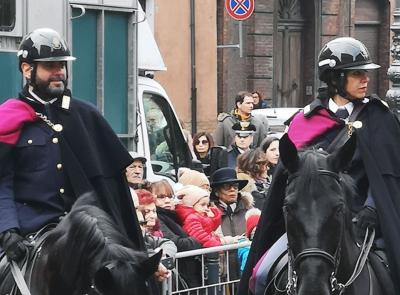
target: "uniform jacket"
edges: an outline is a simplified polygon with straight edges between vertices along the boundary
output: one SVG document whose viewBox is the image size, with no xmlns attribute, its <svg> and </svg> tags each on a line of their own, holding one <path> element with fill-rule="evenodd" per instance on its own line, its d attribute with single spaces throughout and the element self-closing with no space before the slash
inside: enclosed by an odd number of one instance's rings
<svg viewBox="0 0 400 295">
<path fill-rule="evenodd" d="M 236 169 L 237 163 L 237 158 L 241 153 L 239 149 L 235 143 L 234 143 L 225 151 L 226 153 L 227 163 L 227 167 L 232 167 L 230 168 Z"/>
<path fill-rule="evenodd" d="M 395 284 L 400 281 L 400 257 L 396 250 L 400 242 L 400 204 L 399 200 L 400 192 L 400 156 L 398 156 L 397 148 L 400 137 L 400 125 L 397 119 L 388 108 L 386 104 L 376 97 L 372 97 L 359 114 L 357 120 L 362 122 L 362 128 L 357 130 L 357 149 L 349 168 L 348 172 L 354 179 L 358 187 L 357 192 L 360 199 L 354 201 L 361 204 L 366 198 L 366 186 L 371 189 L 378 213 L 381 229 L 385 243 L 392 276 Z M 287 173 L 283 166 L 278 165 L 268 194 L 267 204 L 264 208 L 251 248 L 247 264 L 239 286 L 239 293 L 247 292 L 249 279 L 253 268 L 259 259 L 285 231 L 285 227 L 282 209 L 287 177 Z M 333 133 L 337 133 L 338 125 L 334 123 L 331 128 L 314 138 L 304 139 L 303 146 L 316 145 L 326 146 L 335 137 Z M 322 98 L 314 101 L 304 115 L 312 118 L 322 111 L 326 113 L 326 100 Z M 291 125 L 289 129 L 290 138 L 290 128 L 297 128 Z"/>
<path fill-rule="evenodd" d="M 88 191 L 94 191 L 97 197 L 98 205 L 110 214 L 121 230 L 125 231 L 138 248 L 144 249 L 144 244 L 125 176 L 125 169 L 133 160 L 112 129 L 95 107 L 84 102 L 71 98 L 68 109 L 62 108 L 60 100 L 45 106 L 36 102 L 30 98 L 25 88 L 17 100 L 11 100 L 17 107 L 19 112 L 32 115 L 32 119 L 17 123 L 18 131 L 15 143 L 6 140 L 9 133 L 15 130 L 14 122 L 18 122 L 18 117 L 7 118 L 0 114 L 0 231 L 15 227 L 20 229 L 22 233 L 37 230 L 43 225 L 64 214 L 77 197 Z M 63 126 L 62 132 L 55 132 L 37 116 L 36 112 L 46 115 L 50 121 Z M 8 113 L 7 106 L 11 102 L 7 102 L 0 107 L 0 113 Z M 65 95 L 70 95 L 69 90 Z"/>
<path fill-rule="evenodd" d="M 231 128 L 234 124 L 240 122 L 239 118 L 233 114 L 233 110 L 231 113 L 221 113 L 218 117 L 218 121 L 216 129 L 213 137 L 216 145 L 228 147 L 234 142 L 235 131 Z M 260 146 L 262 141 L 267 135 L 268 130 L 264 124 L 259 118 L 252 115 L 250 119 L 251 124 L 255 125 L 256 129 L 253 140 L 253 144 L 252 146 L 256 147 Z"/>
<path fill-rule="evenodd" d="M 208 247 L 221 246 L 222 244 L 220 239 L 215 232 L 221 223 L 221 213 L 219 209 L 214 207 L 210 207 L 210 210 L 214 213 L 214 217 L 210 217 L 202 215 L 194 210 L 193 208 L 181 204 L 177 204 L 176 209 L 177 215 L 186 233 L 190 236 L 196 239 L 204 247 Z"/>
</svg>

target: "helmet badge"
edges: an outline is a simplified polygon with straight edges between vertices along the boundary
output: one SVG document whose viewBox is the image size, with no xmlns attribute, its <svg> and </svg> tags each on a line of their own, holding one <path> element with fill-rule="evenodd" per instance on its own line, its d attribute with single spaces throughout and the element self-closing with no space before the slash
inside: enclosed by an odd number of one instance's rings
<svg viewBox="0 0 400 295">
<path fill-rule="evenodd" d="M 336 65 L 336 60 L 332 59 L 327 59 L 323 60 L 319 62 L 319 66 L 321 67 L 325 65 L 327 65 L 331 68 L 335 67 Z"/>
<path fill-rule="evenodd" d="M 27 58 L 28 54 L 28 51 L 26 50 L 19 50 L 17 54 L 18 57 L 21 56 L 24 58 Z"/>
<path fill-rule="evenodd" d="M 60 49 L 61 47 L 61 42 L 59 38 L 55 37 L 54 37 L 52 41 L 52 45 L 53 49 Z"/>
</svg>

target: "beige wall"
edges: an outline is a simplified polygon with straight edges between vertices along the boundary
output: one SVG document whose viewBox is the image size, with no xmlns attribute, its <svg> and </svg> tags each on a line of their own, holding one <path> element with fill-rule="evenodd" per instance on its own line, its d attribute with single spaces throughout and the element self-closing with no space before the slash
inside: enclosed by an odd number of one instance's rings
<svg viewBox="0 0 400 295">
<path fill-rule="evenodd" d="M 191 77 L 190 22 L 190 1 L 174 0 L 156 0 L 154 11 L 154 34 L 168 71 L 156 73 L 155 78 L 164 86 L 170 97 L 179 116 L 186 124 L 187 129 L 191 130 Z M 217 111 L 217 65 L 216 4 L 215 0 L 196 1 L 196 41 L 197 117 L 197 131 L 207 130 L 212 132 L 215 127 Z"/>
</svg>

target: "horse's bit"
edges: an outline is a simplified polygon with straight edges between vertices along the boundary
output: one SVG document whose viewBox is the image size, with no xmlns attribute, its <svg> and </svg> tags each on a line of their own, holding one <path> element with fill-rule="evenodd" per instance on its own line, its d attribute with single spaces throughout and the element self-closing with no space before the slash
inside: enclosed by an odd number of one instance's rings
<svg viewBox="0 0 400 295">
<path fill-rule="evenodd" d="M 289 295 L 296 295 L 297 283 L 298 278 L 295 269 L 300 262 L 302 260 L 308 257 L 318 257 L 324 259 L 332 265 L 334 270 L 330 277 L 331 291 L 333 292 L 337 291 L 339 295 L 343 294 L 346 288 L 350 286 L 356 279 L 360 275 L 365 264 L 375 236 L 375 231 L 373 228 L 369 240 L 368 237 L 369 233 L 367 229 L 363 244 L 358 258 L 352 274 L 349 279 L 345 284 L 339 283 L 336 277 L 338 265 L 339 265 L 341 249 L 341 242 L 343 237 L 344 227 L 344 217 L 341 223 L 339 241 L 334 256 L 324 250 L 317 248 L 308 248 L 303 250 L 296 256 L 294 256 L 292 251 L 288 246 L 288 281 L 286 287 L 286 293 Z M 338 183 L 340 183 L 341 179 L 339 175 L 331 171 L 321 169 L 316 171 L 322 175 L 326 175 L 335 178 Z M 288 182 L 300 174 L 296 173 L 289 176 Z M 285 223 L 286 221 L 286 212 L 285 214 Z"/>
</svg>

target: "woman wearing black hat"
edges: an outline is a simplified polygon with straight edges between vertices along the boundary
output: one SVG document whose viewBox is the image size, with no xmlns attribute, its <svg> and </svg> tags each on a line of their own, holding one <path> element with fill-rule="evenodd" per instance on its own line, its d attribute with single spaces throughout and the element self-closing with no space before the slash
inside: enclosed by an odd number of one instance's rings
<svg viewBox="0 0 400 295">
<path fill-rule="evenodd" d="M 211 195 L 211 199 L 214 203 L 222 212 L 222 225 L 221 223 L 222 233 L 226 236 L 239 236 L 245 234 L 246 228 L 245 215 L 247 211 L 253 207 L 253 198 L 250 193 L 243 193 L 239 191 L 245 187 L 248 182 L 247 180 L 241 180 L 237 178 L 236 171 L 233 169 L 228 167 L 216 170 L 214 174 L 211 176 L 210 183 L 212 190 Z M 240 277 L 239 266 L 237 259 L 236 250 L 235 253 L 230 254 L 230 279 L 236 279 Z"/>
</svg>

